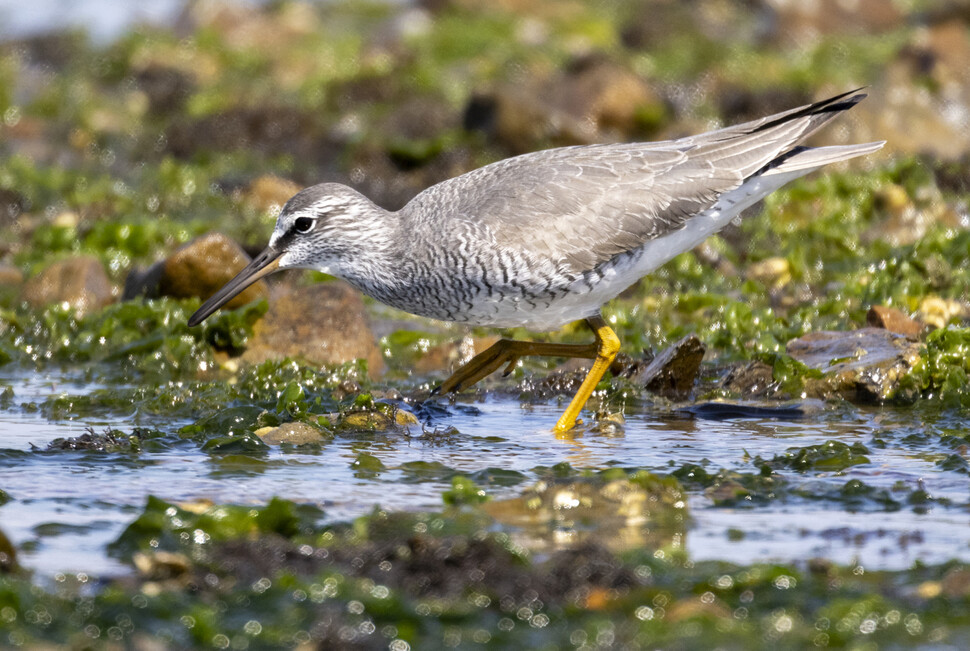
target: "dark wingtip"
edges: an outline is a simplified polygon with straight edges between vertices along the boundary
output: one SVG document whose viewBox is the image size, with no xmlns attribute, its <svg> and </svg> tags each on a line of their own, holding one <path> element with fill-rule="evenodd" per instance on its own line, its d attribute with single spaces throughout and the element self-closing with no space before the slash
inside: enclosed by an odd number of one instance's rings
<svg viewBox="0 0 970 651">
<path fill-rule="evenodd" d="M 813 103 L 769 121 L 757 127 L 753 132 L 759 132 L 767 130 L 784 123 L 803 117 L 825 113 L 835 113 L 848 110 L 867 97 L 866 93 L 861 92 L 869 87 L 863 86 Z"/>
</svg>

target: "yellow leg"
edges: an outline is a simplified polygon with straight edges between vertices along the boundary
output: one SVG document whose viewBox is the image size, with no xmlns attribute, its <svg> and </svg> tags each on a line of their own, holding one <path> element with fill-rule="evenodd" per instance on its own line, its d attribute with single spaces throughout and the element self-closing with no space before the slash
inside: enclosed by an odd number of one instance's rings
<svg viewBox="0 0 970 651">
<path fill-rule="evenodd" d="M 510 372 L 520 357 L 531 355 L 591 359 L 595 360 L 593 366 L 565 412 L 558 421 L 554 429 L 559 433 L 574 427 L 580 412 L 619 350 L 620 342 L 612 330 L 600 316 L 587 318 L 587 323 L 596 336 L 596 341 L 590 344 L 562 344 L 518 341 L 505 339 L 500 340 L 458 369 L 431 394 L 456 392 L 473 385 L 506 363 L 506 375 Z"/>
<path fill-rule="evenodd" d="M 597 354 L 593 365 L 576 394 L 565 411 L 557 422 L 554 431 L 562 433 L 570 429 L 575 425 L 581 411 L 604 374 L 613 362 L 620 347 L 620 342 L 616 335 L 613 331 L 600 316 L 588 318 L 587 322 L 596 335 Z"/>
</svg>

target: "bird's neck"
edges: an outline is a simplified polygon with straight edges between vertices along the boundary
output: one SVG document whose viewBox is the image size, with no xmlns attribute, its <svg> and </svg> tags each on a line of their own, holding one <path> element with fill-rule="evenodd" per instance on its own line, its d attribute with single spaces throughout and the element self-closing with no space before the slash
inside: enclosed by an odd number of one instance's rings
<svg viewBox="0 0 970 651">
<path fill-rule="evenodd" d="M 403 246 L 402 241 L 407 240 L 406 234 L 402 234 L 398 214 L 381 210 L 375 206 L 375 211 L 359 219 L 352 225 L 353 237 L 348 239 L 345 250 L 341 252 L 339 263 L 334 265 L 332 272 L 370 295 L 396 281 L 395 269 L 400 265 Z"/>
</svg>

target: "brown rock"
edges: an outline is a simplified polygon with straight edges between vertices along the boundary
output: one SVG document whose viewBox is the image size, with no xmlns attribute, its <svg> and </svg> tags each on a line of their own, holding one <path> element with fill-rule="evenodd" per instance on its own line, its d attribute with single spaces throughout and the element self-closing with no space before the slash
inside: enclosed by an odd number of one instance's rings
<svg viewBox="0 0 970 651">
<path fill-rule="evenodd" d="M 747 398 L 767 396 L 776 388 L 777 383 L 774 378 L 772 366 L 760 361 L 754 361 L 734 368 L 728 373 L 721 386 L 727 391 L 737 393 Z"/>
<path fill-rule="evenodd" d="M 828 398 L 837 395 L 847 399 L 865 402 L 881 402 L 896 396 L 898 383 L 920 360 L 920 344 L 905 337 L 880 328 L 864 328 L 847 332 L 825 331 L 809 333 L 786 344 L 788 354 L 810 367 L 822 371 L 822 379 L 808 379 L 805 385 L 806 397 Z"/>
<path fill-rule="evenodd" d="M 290 357 L 317 364 L 337 364 L 359 359 L 367 360 L 369 374 L 376 377 L 383 369 L 383 360 L 378 346 L 370 328 L 364 306 L 359 294 L 347 285 L 339 282 L 330 282 L 294 289 L 282 294 L 271 303 L 269 311 L 254 327 L 254 334 L 243 357 L 244 362 L 258 363 L 271 359 Z"/>
<path fill-rule="evenodd" d="M 255 432 L 267 445 L 278 445 L 284 443 L 296 445 L 318 442 L 324 438 L 320 430 L 308 424 L 299 422 L 291 422 L 275 427 L 268 427 L 259 429 Z"/>
<path fill-rule="evenodd" d="M 165 261 L 159 283 L 160 295 L 182 298 L 196 297 L 207 298 L 218 290 L 247 265 L 250 259 L 237 243 L 220 233 L 209 233 L 183 246 Z M 247 289 L 226 304 L 229 309 L 240 307 L 260 298 L 265 298 L 269 295 L 265 284 L 261 280 Z"/>
<path fill-rule="evenodd" d="M 93 257 L 82 256 L 54 263 L 39 274 L 29 279 L 23 289 L 22 298 L 33 307 L 39 309 L 51 304 L 66 303 L 80 314 L 86 314 L 99 309 L 114 301 L 116 291 L 109 279 L 101 262 Z"/>
<path fill-rule="evenodd" d="M 246 189 L 244 195 L 245 201 L 261 212 L 274 212 L 279 210 L 291 197 L 303 188 L 291 181 L 272 175 L 263 175 L 253 180 Z"/>
<path fill-rule="evenodd" d="M 697 377 L 706 348 L 695 335 L 688 335 L 670 346 L 658 355 L 644 368 L 635 372 L 632 379 L 646 387 L 650 391 L 676 399 L 685 398 L 689 393 Z"/>
<path fill-rule="evenodd" d="M 872 306 L 867 314 L 867 324 L 872 327 L 885 329 L 891 332 L 903 335 L 912 339 L 918 339 L 925 327 L 898 309 L 884 306 Z"/>
</svg>

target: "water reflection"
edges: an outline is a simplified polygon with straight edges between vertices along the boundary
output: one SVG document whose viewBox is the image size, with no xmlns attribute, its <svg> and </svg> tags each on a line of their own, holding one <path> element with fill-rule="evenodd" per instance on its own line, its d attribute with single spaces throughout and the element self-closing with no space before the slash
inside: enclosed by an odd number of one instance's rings
<svg viewBox="0 0 970 651">
<path fill-rule="evenodd" d="M 548 549 L 594 535 L 624 544 L 647 545 L 684 544 L 691 559 L 728 559 L 736 562 L 802 560 L 816 555 L 845 563 L 861 557 L 871 567 L 902 568 L 917 560 L 936 562 L 953 558 L 970 559 L 966 538 L 966 474 L 939 465 L 954 449 L 938 443 L 941 430 L 966 432 L 958 413 L 922 414 L 925 423 L 915 425 L 912 412 L 883 409 L 824 408 L 803 419 L 736 418 L 709 420 L 662 411 L 627 414 L 623 426 L 587 431 L 569 439 L 556 438 L 549 429 L 561 409 L 555 404 L 521 407 L 516 400 L 490 398 L 467 409 L 459 405 L 438 412 L 424 434 L 420 430 L 340 435 L 314 448 L 274 448 L 262 456 L 206 454 L 192 443 L 134 455 L 30 452 L 32 445 L 42 449 L 54 438 L 81 434 L 88 422 L 49 422 L 37 413 L 15 407 L 0 414 L 0 450 L 14 450 L 0 455 L 0 486 L 13 500 L 0 508 L 0 526 L 22 550 L 21 562 L 46 574 L 79 569 L 95 574 L 117 572 L 120 567 L 105 555 L 105 547 L 140 510 L 149 494 L 170 501 L 210 500 L 217 503 L 264 503 L 274 496 L 320 505 L 330 521 L 347 520 L 368 512 L 377 504 L 389 510 L 437 509 L 455 474 L 474 475 L 497 504 L 511 505 L 555 464 L 567 463 L 575 469 L 640 468 L 663 475 L 692 463 L 713 474 L 722 469 L 757 474 L 753 458 L 771 459 L 790 448 L 822 444 L 830 440 L 867 445 L 869 462 L 835 471 L 779 471 L 790 485 L 819 499 L 770 500 L 744 508 L 717 506 L 702 488 L 689 489 L 689 526 L 663 529 L 624 519 L 607 524 L 593 517 L 576 523 L 547 510 L 546 524 L 510 522 L 521 539 Z M 930 497 L 921 511 L 903 500 L 895 513 L 863 503 L 862 509 L 824 495 L 837 495 L 853 479 L 894 496 L 921 489 Z M 7 378 L 16 383 L 16 403 L 38 402 L 64 386 L 50 378 Z M 155 418 L 151 425 L 172 433 L 180 425 Z M 359 471 L 361 454 L 374 458 L 370 473 Z M 508 508 L 492 506 L 499 521 L 509 520 Z M 52 523 L 73 528 L 50 536 Z M 130 431 L 132 423 L 110 422 L 111 426 Z"/>
</svg>

